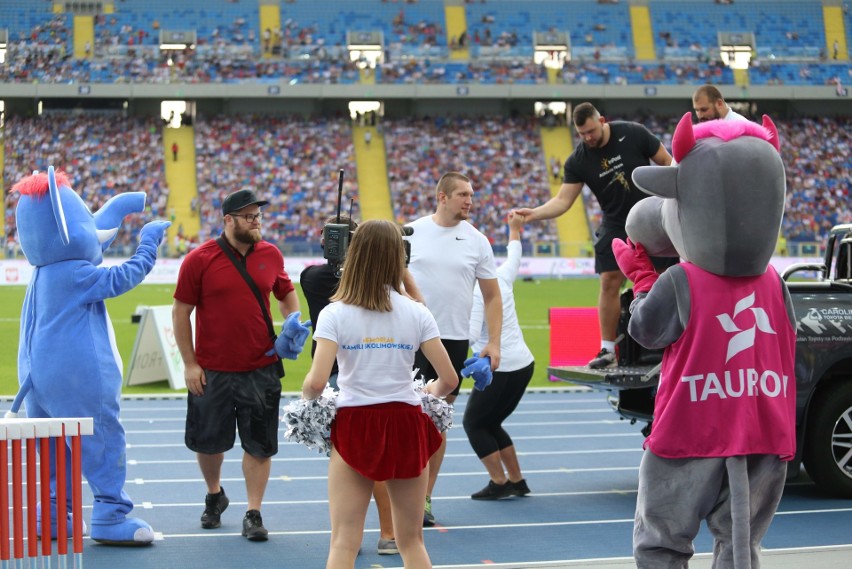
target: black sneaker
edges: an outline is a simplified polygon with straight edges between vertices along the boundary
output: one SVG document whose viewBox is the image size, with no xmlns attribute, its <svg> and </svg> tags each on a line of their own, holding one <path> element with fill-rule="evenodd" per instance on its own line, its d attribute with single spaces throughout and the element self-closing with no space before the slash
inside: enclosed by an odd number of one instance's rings
<svg viewBox="0 0 852 569">
<path fill-rule="evenodd" d="M 201 527 L 204 529 L 215 529 L 221 526 L 220 516 L 227 508 L 229 504 L 229 500 L 224 491 L 223 487 L 220 486 L 220 492 L 216 494 L 207 494 L 205 498 L 205 509 L 201 517 Z"/>
<path fill-rule="evenodd" d="M 475 500 L 497 500 L 508 497 L 513 495 L 513 484 L 509 481 L 503 484 L 497 484 L 490 480 L 489 481 L 488 485 L 478 492 L 471 495 L 471 498 Z"/>
<path fill-rule="evenodd" d="M 242 535 L 251 541 L 266 541 L 268 538 L 268 532 L 263 526 L 261 514 L 258 510 L 248 510 L 243 520 L 243 524 Z"/>
<path fill-rule="evenodd" d="M 617 366 L 617 363 L 615 353 L 610 351 L 605 348 L 602 348 L 595 358 L 588 363 L 588 367 L 592 369 L 600 369 Z"/>
<path fill-rule="evenodd" d="M 509 482 L 512 486 L 512 494 L 516 496 L 525 496 L 531 493 L 531 492 L 524 478 L 516 482 Z"/>
</svg>

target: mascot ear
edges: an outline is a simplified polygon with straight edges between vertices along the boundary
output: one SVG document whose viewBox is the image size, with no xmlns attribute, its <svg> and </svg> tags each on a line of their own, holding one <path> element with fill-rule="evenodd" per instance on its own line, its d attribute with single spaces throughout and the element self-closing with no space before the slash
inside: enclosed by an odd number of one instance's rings
<svg viewBox="0 0 852 569">
<path fill-rule="evenodd" d="M 57 224 L 58 232 L 63 245 L 68 245 L 70 241 L 67 225 L 60 197 L 59 189 L 56 183 L 54 167 L 52 165 L 48 167 L 48 178 L 49 192 L 55 220 Z"/>
<path fill-rule="evenodd" d="M 776 150 L 780 152 L 780 139 L 777 130 L 776 126 L 772 120 L 768 115 L 764 114 L 762 117 L 762 126 L 768 130 L 769 134 L 768 142 L 770 142 Z"/>
<path fill-rule="evenodd" d="M 635 169 L 632 174 L 632 178 L 635 184 L 644 192 L 651 195 L 672 199 L 677 197 L 677 181 L 678 167 L 642 166 Z"/>
<path fill-rule="evenodd" d="M 672 138 L 672 153 L 676 162 L 680 163 L 692 149 L 695 145 L 696 141 L 693 129 L 691 113 L 686 113 L 678 123 Z"/>
</svg>

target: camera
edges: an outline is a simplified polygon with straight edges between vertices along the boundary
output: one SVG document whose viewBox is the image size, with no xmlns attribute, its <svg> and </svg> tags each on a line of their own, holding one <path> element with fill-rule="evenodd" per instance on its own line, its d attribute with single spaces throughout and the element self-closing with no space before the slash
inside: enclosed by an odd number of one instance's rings
<svg viewBox="0 0 852 569">
<path fill-rule="evenodd" d="M 345 258 L 351 236 L 354 229 L 354 225 L 351 220 L 352 207 L 354 206 L 354 199 L 350 203 L 350 213 L 348 217 L 342 219 L 340 212 L 342 197 L 344 170 L 339 169 L 338 186 L 337 214 L 335 219 L 327 223 L 323 228 L 323 245 L 324 257 L 329 263 L 335 267 L 335 274 L 339 278 L 341 273 L 342 263 Z"/>
<path fill-rule="evenodd" d="M 331 264 L 341 265 L 344 260 L 350 239 L 351 232 L 349 223 L 328 223 L 323 228 L 323 245 L 324 257 Z"/>
</svg>

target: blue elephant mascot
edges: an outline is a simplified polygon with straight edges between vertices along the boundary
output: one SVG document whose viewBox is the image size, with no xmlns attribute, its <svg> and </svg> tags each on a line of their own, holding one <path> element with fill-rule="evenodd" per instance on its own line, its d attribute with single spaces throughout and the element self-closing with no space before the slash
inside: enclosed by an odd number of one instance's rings
<svg viewBox="0 0 852 569">
<path fill-rule="evenodd" d="M 142 520 L 126 517 L 134 505 L 123 489 L 126 477 L 125 432 L 119 420 L 122 367 L 104 300 L 121 295 L 139 285 L 154 266 L 159 246 L 169 221 L 151 221 L 141 229 L 136 253 L 120 266 L 102 267 L 103 253 L 115 237 L 125 216 L 143 211 L 146 197 L 143 192 L 127 192 L 111 198 L 94 215 L 70 185 L 66 175 L 50 167 L 47 173 L 34 173 L 12 187 L 21 194 L 15 213 L 21 248 L 34 269 L 22 309 L 18 364 L 20 391 L 11 409 L 14 413 L 24 399 L 28 418 L 94 417 L 94 436 L 84 438 L 82 446 L 82 471 L 94 496 L 90 533 L 92 540 L 111 545 L 148 545 L 155 539 L 151 526 Z M 51 506 L 52 534 L 56 537 L 56 475 L 63 475 L 70 480 L 70 471 L 57 474 L 51 459 Z"/>
</svg>

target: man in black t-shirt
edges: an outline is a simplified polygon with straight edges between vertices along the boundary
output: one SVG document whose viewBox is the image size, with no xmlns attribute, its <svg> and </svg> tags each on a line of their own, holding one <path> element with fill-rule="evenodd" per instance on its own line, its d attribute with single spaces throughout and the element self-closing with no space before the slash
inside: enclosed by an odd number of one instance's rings
<svg viewBox="0 0 852 569">
<path fill-rule="evenodd" d="M 330 297 L 336 292 L 340 279 L 340 273 L 341 267 L 329 262 L 323 265 L 312 265 L 305 268 L 300 275 L 300 285 L 307 302 L 313 329 L 317 326 L 319 314 L 323 308 L 329 304 Z M 332 217 L 326 220 L 326 224 L 334 223 L 348 225 L 351 233 L 357 228 L 357 224 L 344 214 L 339 217 Z M 333 389 L 338 390 L 337 383 L 338 366 L 336 359 L 333 365 L 329 382 Z M 316 348 L 316 341 L 312 340 L 311 357 L 313 358 Z"/>
<path fill-rule="evenodd" d="M 332 264 L 328 263 L 321 265 L 311 265 L 305 268 L 300 276 L 300 283 L 309 308 L 310 318 L 315 329 L 320 311 L 329 304 L 329 299 L 336 291 L 340 280 L 337 267 Z M 336 378 L 338 371 L 336 359 L 332 368 L 329 383 L 337 390 Z M 316 341 L 312 341 L 311 355 L 312 359 L 316 349 Z"/>
<path fill-rule="evenodd" d="M 613 238 L 626 239 L 625 223 L 628 212 L 638 201 L 648 196 L 633 184 L 632 173 L 635 168 L 653 163 L 662 166 L 669 166 L 673 159 L 660 141 L 641 124 L 623 121 L 606 122 L 593 105 L 586 102 L 576 106 L 572 117 L 575 128 L 582 141 L 568 158 L 563 169 L 563 182 L 557 195 L 539 207 L 517 209 L 515 213 L 524 216 L 526 222 L 559 217 L 570 209 L 586 184 L 598 200 L 603 214 L 601 225 L 595 233 L 595 271 L 600 275 L 599 314 L 601 349 L 597 356 L 588 363 L 590 368 L 603 368 L 616 365 L 615 348 L 617 326 L 620 310 L 619 293 L 626 279 L 616 263 L 611 247 Z M 671 260 L 655 260 L 659 269 L 672 264 Z"/>
</svg>

